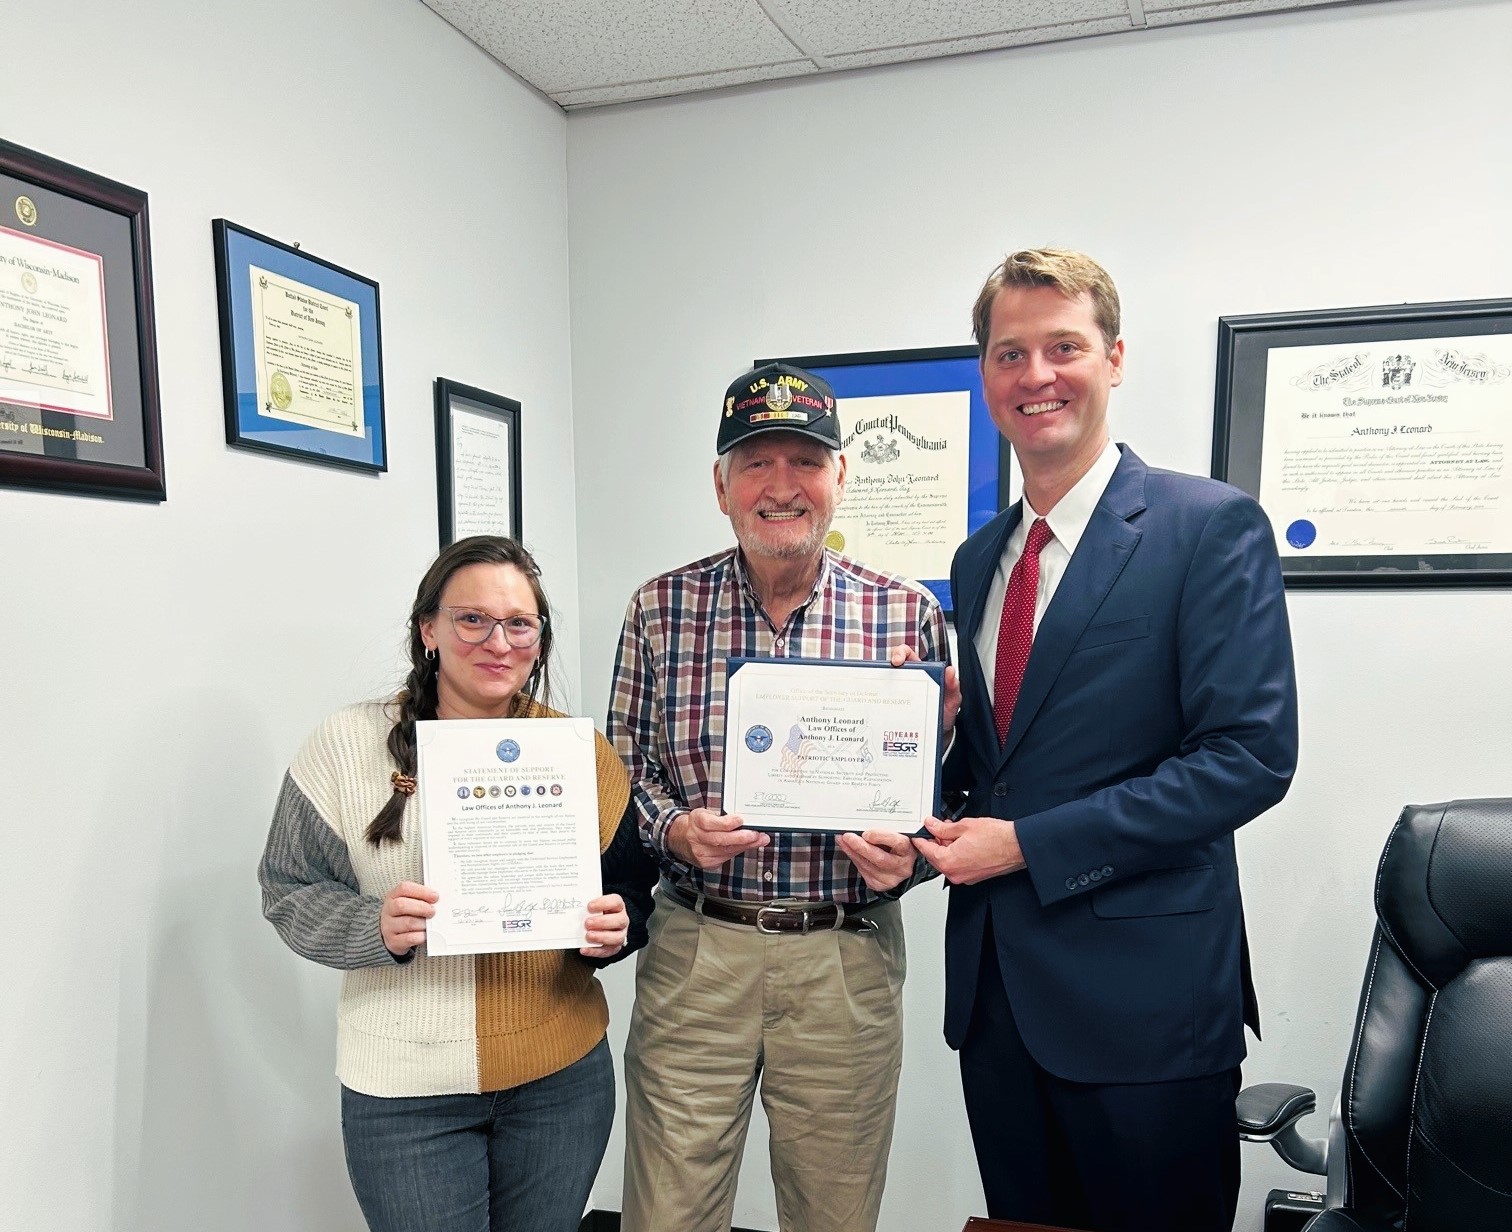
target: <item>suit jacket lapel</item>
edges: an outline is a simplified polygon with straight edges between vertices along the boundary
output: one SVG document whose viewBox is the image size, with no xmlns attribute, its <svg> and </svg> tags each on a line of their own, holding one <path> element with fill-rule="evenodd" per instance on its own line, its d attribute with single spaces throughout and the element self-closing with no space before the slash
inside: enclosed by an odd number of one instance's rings
<svg viewBox="0 0 1512 1232">
<path fill-rule="evenodd" d="M 1073 555 L 1036 632 L 999 765 L 1008 760 L 1049 693 L 1066 660 L 1127 563 L 1143 532 L 1127 521 L 1145 508 L 1144 490 L 1147 467 L 1129 448 L 1121 446 L 1122 457 Z"/>
</svg>

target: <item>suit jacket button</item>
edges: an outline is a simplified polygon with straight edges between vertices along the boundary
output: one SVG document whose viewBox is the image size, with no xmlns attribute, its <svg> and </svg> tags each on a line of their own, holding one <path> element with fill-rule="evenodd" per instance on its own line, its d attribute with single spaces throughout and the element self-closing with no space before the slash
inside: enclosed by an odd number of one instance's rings
<svg viewBox="0 0 1512 1232">
<path fill-rule="evenodd" d="M 1069 890 L 1074 890 L 1077 885 L 1077 879 L 1074 877 L 1068 877 L 1065 882 L 1066 888 Z"/>
<path fill-rule="evenodd" d="M 1082 873 L 1077 879 L 1078 883 L 1083 886 L 1089 884 L 1090 878 L 1088 873 Z"/>
<path fill-rule="evenodd" d="M 1110 865 L 1104 865 L 1101 872 L 1104 877 L 1111 877 L 1114 871 L 1113 867 Z"/>
<path fill-rule="evenodd" d="M 1098 870 L 1094 869 L 1089 874 L 1090 879 L 1093 883 L 1099 881 L 1102 877 L 1102 873 Z"/>
<path fill-rule="evenodd" d="M 993 795 L 997 797 L 1002 797 L 1009 793 L 1006 785 L 1001 783 L 996 783 L 993 787 Z"/>
</svg>

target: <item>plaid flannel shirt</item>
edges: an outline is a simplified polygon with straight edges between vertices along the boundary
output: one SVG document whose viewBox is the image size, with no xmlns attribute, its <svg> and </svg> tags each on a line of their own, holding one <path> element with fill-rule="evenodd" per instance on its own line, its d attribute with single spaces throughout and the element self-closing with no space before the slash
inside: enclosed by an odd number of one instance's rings
<svg viewBox="0 0 1512 1232">
<path fill-rule="evenodd" d="M 895 645 L 910 645 L 924 661 L 949 661 L 949 646 L 943 613 L 931 594 L 910 581 L 873 570 L 827 549 L 812 593 L 776 630 L 752 590 L 738 550 L 732 549 L 651 579 L 632 597 L 622 631 L 607 722 L 607 734 L 629 769 L 641 832 L 672 881 L 717 897 L 757 902 L 781 898 L 863 904 L 878 898 L 829 834 L 775 833 L 768 847 L 744 853 L 715 871 L 703 871 L 680 862 L 666 846 L 667 831 L 677 816 L 698 807 L 717 807 L 722 793 L 726 661 L 732 657 L 788 657 L 886 661 Z M 921 859 L 907 885 L 933 873 Z"/>
</svg>

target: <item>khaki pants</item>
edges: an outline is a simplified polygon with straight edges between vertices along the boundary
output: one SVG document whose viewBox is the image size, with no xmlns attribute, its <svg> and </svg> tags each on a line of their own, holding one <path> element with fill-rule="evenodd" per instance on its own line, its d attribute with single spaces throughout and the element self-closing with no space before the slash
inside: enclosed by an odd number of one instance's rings
<svg viewBox="0 0 1512 1232">
<path fill-rule="evenodd" d="M 623 1232 L 720 1232 L 730 1227 L 739 1169 L 757 1082 L 771 1129 L 770 1156 L 782 1232 L 874 1232 L 892 1136 L 902 1045 L 901 995 L 906 966 L 900 907 L 893 901 L 868 910 L 877 931 L 767 935 L 749 927 L 721 924 L 659 896 L 648 945 L 638 959 L 637 995 L 625 1057 L 627 1109 Z"/>
</svg>

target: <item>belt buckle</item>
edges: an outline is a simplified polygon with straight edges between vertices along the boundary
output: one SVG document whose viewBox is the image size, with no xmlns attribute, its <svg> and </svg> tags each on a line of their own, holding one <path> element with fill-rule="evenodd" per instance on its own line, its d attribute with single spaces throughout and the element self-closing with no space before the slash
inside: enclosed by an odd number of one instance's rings
<svg viewBox="0 0 1512 1232">
<path fill-rule="evenodd" d="M 765 919 L 768 912 L 780 917 L 786 914 L 788 907 L 784 905 L 775 905 L 769 904 L 761 906 L 757 909 L 755 926 L 758 932 L 768 935 L 778 935 L 786 930 L 766 926 Z M 807 912 L 800 912 L 801 926 L 799 931 L 801 935 L 809 932 L 809 916 Z"/>
</svg>

